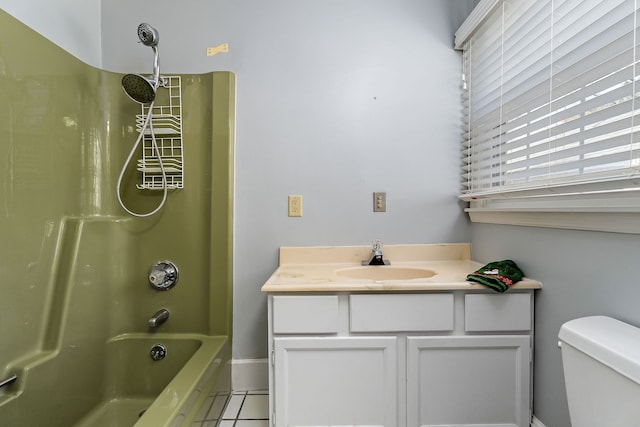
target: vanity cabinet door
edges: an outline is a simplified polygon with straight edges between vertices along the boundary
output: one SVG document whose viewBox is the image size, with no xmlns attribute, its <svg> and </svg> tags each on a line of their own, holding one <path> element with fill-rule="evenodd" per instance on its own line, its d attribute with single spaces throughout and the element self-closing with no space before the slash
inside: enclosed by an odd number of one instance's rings
<svg viewBox="0 0 640 427">
<path fill-rule="evenodd" d="M 344 425 L 355 426 L 397 426 L 397 405 L 396 398 L 397 382 L 396 337 L 288 337 L 274 339 L 275 365 L 274 369 L 275 427 Z"/>
<path fill-rule="evenodd" d="M 492 336 L 434 337 L 407 337 L 407 413 L 408 427 L 429 426 L 502 426 L 529 427 L 530 335 L 514 336 Z"/>
</svg>

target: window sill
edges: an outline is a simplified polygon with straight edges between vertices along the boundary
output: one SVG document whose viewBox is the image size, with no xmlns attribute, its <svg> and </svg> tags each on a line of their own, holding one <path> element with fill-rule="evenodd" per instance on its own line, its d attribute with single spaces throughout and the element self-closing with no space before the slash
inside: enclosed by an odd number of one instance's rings
<svg viewBox="0 0 640 427">
<path fill-rule="evenodd" d="M 508 209 L 466 208 L 465 210 L 473 223 L 481 223 L 511 225 L 565 229 L 597 231 L 619 233 L 640 234 L 640 211 L 634 209 L 630 210 L 625 209 L 618 211 L 586 210 L 587 211 L 569 210 L 556 211 L 552 210 Z"/>
</svg>

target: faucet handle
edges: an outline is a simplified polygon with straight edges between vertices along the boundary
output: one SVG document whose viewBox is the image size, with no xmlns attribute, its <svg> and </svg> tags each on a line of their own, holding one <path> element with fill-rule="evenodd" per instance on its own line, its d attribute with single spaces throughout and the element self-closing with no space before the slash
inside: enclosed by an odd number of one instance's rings
<svg viewBox="0 0 640 427">
<path fill-rule="evenodd" d="M 372 241 L 372 248 L 371 253 L 369 259 L 362 261 L 362 265 L 390 265 L 389 261 L 383 259 L 382 245 L 381 240 L 377 239 Z"/>
<path fill-rule="evenodd" d="M 177 266 L 173 262 L 166 260 L 159 261 L 154 264 L 149 271 L 148 278 L 150 286 L 157 290 L 165 291 L 171 289 L 177 283 L 179 275 Z"/>
</svg>

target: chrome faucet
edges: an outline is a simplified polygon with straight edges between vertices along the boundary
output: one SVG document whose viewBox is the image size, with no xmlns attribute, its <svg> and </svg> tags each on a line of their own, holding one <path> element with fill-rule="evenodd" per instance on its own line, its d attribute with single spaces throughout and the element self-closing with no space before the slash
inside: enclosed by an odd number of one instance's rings
<svg viewBox="0 0 640 427">
<path fill-rule="evenodd" d="M 168 320 L 170 314 L 168 310 L 163 308 L 163 309 L 158 310 L 148 321 L 148 323 L 149 329 L 153 330 L 157 329 L 157 328 Z"/>
<path fill-rule="evenodd" d="M 362 261 L 362 265 L 390 265 L 390 261 L 384 260 L 383 255 L 382 248 L 382 244 L 380 240 L 374 240 L 372 244 L 372 251 L 369 259 Z"/>
</svg>

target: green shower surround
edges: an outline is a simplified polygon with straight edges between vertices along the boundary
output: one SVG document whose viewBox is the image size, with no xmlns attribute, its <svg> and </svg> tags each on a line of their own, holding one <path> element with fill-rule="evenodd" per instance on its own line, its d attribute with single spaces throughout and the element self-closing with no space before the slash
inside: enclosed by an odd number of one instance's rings
<svg viewBox="0 0 640 427">
<path fill-rule="evenodd" d="M 104 372 L 87 379 L 84 373 L 99 371 L 106 364 L 104 351 L 108 339 L 122 333 L 147 332 L 147 320 L 158 308 L 169 308 L 172 317 L 160 328 L 167 333 L 194 333 L 231 336 L 233 179 L 235 76 L 225 71 L 198 75 L 182 75 L 184 147 L 184 189 L 170 192 L 165 206 L 159 214 L 146 219 L 131 218 L 118 206 L 115 195 L 118 173 L 136 137 L 135 116 L 141 109 L 124 94 L 120 85 L 121 75 L 97 69 L 83 63 L 0 9 L 0 172 L 0 235 L 3 243 L 0 253 L 0 310 L 2 317 L 0 324 L 0 378 L 28 366 L 38 366 L 19 374 L 19 380 L 0 397 L 0 417 L 4 426 L 40 425 L 38 420 L 24 417 L 45 417 L 49 425 L 69 426 L 101 398 Z M 147 212 L 159 204 L 162 191 L 137 190 L 138 174 L 133 161 L 123 182 L 123 198 L 130 210 Z M 148 285 L 147 272 L 153 261 L 171 259 L 181 271 L 178 285 L 169 292 L 152 291 Z M 64 410 L 50 398 L 66 393 L 73 404 Z M 46 364 L 57 366 L 37 376 Z M 49 417 L 55 411 L 55 422 Z"/>
</svg>

